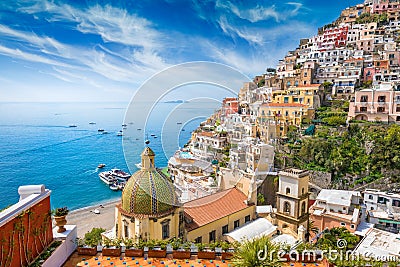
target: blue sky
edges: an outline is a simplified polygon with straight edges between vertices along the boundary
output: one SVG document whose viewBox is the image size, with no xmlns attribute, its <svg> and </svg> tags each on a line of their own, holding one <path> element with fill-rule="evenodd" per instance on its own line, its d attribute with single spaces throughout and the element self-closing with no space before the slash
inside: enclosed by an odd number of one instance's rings
<svg viewBox="0 0 400 267">
<path fill-rule="evenodd" d="M 275 67 L 276 63 L 289 51 L 296 47 L 300 38 L 306 38 L 316 34 L 317 28 L 336 19 L 343 8 L 362 2 L 353 0 L 337 1 L 299 0 L 277 1 L 177 0 L 98 1 L 86 0 L 63 1 L 39 0 L 35 1 L 23 0 L 8 1 L 2 0 L 0 4 L 0 101 L 128 101 L 139 86 L 147 79 L 156 73 L 170 66 L 190 61 L 211 61 L 229 65 L 252 77 L 265 71 L 266 67 Z"/>
</svg>

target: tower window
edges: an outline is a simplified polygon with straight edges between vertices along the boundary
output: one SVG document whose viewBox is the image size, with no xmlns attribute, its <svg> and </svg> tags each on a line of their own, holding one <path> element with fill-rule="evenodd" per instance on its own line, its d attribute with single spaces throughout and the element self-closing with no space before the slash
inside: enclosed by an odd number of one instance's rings
<svg viewBox="0 0 400 267">
<path fill-rule="evenodd" d="M 290 203 L 286 201 L 285 203 L 284 201 L 284 210 L 282 210 L 286 213 L 290 213 L 291 208 Z"/>
<path fill-rule="evenodd" d="M 303 202 L 302 201 L 301 210 L 301 214 L 305 214 L 306 212 L 306 205 L 305 204 L 307 203 Z"/>
<path fill-rule="evenodd" d="M 288 186 L 286 189 L 286 194 L 290 194 L 290 188 Z"/>
<path fill-rule="evenodd" d="M 228 233 L 228 225 L 226 225 L 222 227 L 222 234 Z"/>
</svg>

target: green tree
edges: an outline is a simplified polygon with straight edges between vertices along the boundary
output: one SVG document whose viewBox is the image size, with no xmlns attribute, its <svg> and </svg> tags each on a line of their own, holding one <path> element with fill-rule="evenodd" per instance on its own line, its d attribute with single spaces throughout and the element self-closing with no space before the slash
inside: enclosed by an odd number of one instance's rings
<svg viewBox="0 0 400 267">
<path fill-rule="evenodd" d="M 244 241 L 238 248 L 235 253 L 232 262 L 234 266 L 249 267 L 266 267 L 268 266 L 273 267 L 282 265 L 282 263 L 279 259 L 277 253 L 280 249 L 280 245 L 271 242 L 269 238 L 265 236 L 261 237 Z"/>
</svg>

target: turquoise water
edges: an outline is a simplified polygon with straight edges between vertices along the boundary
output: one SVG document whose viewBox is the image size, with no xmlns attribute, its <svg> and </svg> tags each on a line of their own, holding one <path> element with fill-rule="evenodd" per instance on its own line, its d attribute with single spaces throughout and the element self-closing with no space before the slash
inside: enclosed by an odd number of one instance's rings
<svg viewBox="0 0 400 267">
<path fill-rule="evenodd" d="M 43 184 L 52 191 L 51 198 L 52 207 L 67 206 L 71 209 L 75 209 L 119 198 L 122 192 L 113 192 L 103 183 L 99 179 L 97 165 L 104 162 L 107 166 L 102 170 L 106 170 L 117 167 L 123 170 L 132 172 L 136 170 L 134 163 L 140 162 L 140 154 L 144 147 L 143 140 L 131 139 L 132 146 L 129 152 L 129 164 L 125 161 L 122 144 L 122 138 L 116 135 L 124 121 L 124 117 L 127 103 L 0 103 L 0 209 L 18 201 L 19 196 L 17 190 L 20 185 L 35 184 Z M 193 115 L 194 119 L 186 124 L 180 125 L 168 133 L 162 133 L 163 114 L 167 113 L 176 104 L 164 103 L 158 107 L 156 114 L 151 115 L 146 129 L 142 129 L 142 136 L 147 132 L 151 142 L 150 146 L 156 153 L 156 166 L 161 167 L 166 166 L 168 155 L 164 155 L 161 140 L 172 148 L 176 149 L 186 143 L 190 137 L 191 133 L 204 118 L 197 118 L 199 113 L 210 115 L 216 108 L 215 104 L 193 107 L 183 111 Z M 103 128 L 109 134 L 98 134 L 98 128 Z M 78 125 L 74 129 L 68 126 L 72 124 Z M 128 128 L 137 126 L 132 122 Z M 149 133 L 154 134 L 159 138 L 152 137 Z M 182 126 L 186 131 L 180 131 Z M 96 124 L 90 125 L 93 120 Z"/>
</svg>

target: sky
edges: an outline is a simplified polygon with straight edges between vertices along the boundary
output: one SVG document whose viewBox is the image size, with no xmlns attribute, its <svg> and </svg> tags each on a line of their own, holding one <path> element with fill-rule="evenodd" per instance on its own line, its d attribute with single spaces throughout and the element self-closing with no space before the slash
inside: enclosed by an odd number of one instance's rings
<svg viewBox="0 0 400 267">
<path fill-rule="evenodd" d="M 351 0 L 338 1 L 298 0 L 231 1 L 225 0 L 100 0 L 96 1 L 88 0 L 35 0 L 0 0 L 0 102 L 45 102 L 128 101 L 143 82 L 159 72 L 174 65 L 194 61 L 209 61 L 225 64 L 250 77 L 264 73 L 267 67 L 275 67 L 279 59 L 283 58 L 287 51 L 295 49 L 301 38 L 308 38 L 316 34 L 318 28 L 337 19 L 342 9 L 363 2 Z"/>
</svg>

